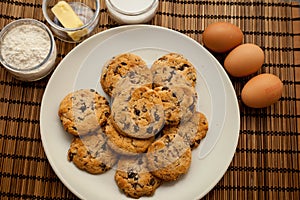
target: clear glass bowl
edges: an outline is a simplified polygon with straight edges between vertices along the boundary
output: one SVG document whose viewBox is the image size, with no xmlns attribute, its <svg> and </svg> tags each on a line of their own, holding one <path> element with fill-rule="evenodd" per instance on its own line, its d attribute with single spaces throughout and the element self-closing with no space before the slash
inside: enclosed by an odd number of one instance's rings
<svg viewBox="0 0 300 200">
<path fill-rule="evenodd" d="M 40 21 L 33 19 L 26 18 L 17 20 L 10 23 L 5 26 L 0 33 L 0 61 L 3 66 L 16 78 L 20 80 L 27 81 L 35 81 L 41 79 L 49 74 L 53 70 L 55 66 L 55 62 L 57 55 L 57 51 L 55 41 L 52 33 L 48 27 Z M 39 53 L 34 50 L 40 47 L 36 47 L 36 38 L 31 37 L 40 37 L 42 35 L 47 38 L 47 42 L 49 42 L 49 47 L 44 51 L 48 51 L 46 56 L 42 56 L 39 60 L 41 62 L 35 61 L 31 63 L 39 63 L 37 64 L 33 64 L 33 66 L 25 66 L 26 60 L 21 59 L 35 59 Z M 19 32 L 19 39 L 17 40 L 18 35 L 13 32 L 18 27 L 24 25 L 29 25 L 28 31 L 33 29 L 41 31 L 41 33 L 37 35 L 29 35 L 29 33 Z M 27 40 L 35 40 L 32 44 L 32 46 L 28 46 Z M 24 53 L 24 58 L 20 57 L 20 53 Z M 21 40 L 21 42 L 13 42 L 15 41 Z M 31 56 L 27 56 L 29 52 Z"/>
<path fill-rule="evenodd" d="M 57 38 L 67 42 L 74 43 L 80 42 L 92 35 L 99 21 L 100 5 L 100 0 L 65 0 L 73 9 L 75 13 L 79 16 L 84 25 L 80 27 L 74 28 L 66 28 L 62 25 L 54 14 L 51 10 L 60 0 L 43 0 L 42 8 L 44 17 L 49 24 L 51 29 Z M 75 40 L 70 37 L 70 33 L 72 34 L 77 32 L 78 33 L 83 32 L 82 37 Z"/>
</svg>

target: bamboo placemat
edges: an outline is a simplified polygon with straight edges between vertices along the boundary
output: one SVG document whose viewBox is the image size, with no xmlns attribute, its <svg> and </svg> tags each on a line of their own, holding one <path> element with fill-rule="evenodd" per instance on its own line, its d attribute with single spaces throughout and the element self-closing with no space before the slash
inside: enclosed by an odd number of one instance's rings
<svg viewBox="0 0 300 200">
<path fill-rule="evenodd" d="M 278 75 L 284 83 L 284 92 L 278 103 L 263 109 L 250 109 L 241 104 L 240 108 L 241 116 L 241 125 L 240 136 L 235 156 L 225 175 L 215 187 L 204 199 L 287 199 L 296 200 L 300 199 L 300 124 L 300 62 L 300 13 L 299 2 L 266 0 L 262 1 L 256 0 L 247 1 L 241 0 L 160 0 L 159 9 L 155 17 L 150 23 L 179 31 L 202 43 L 202 32 L 208 24 L 218 21 L 229 21 L 239 26 L 244 33 L 244 42 L 252 42 L 262 47 L 266 55 L 265 63 L 258 73 L 269 72 Z M 47 84 L 49 76 L 40 81 L 28 83 L 15 80 L 1 65 L 0 70 L 0 199 L 77 199 L 74 195 L 63 185 L 52 170 L 44 153 L 40 137 L 39 126 L 39 114 L 43 92 Z M 46 23 L 42 15 L 41 6 L 42 0 L 0 0 L 0 26 L 1 30 L 7 23 L 20 18 L 34 18 Z M 101 2 L 102 7 L 97 32 L 117 26 L 109 17 L 103 0 Z M 57 64 L 75 45 L 56 40 L 58 51 Z M 242 87 L 249 78 L 231 79 L 239 100 Z"/>
</svg>

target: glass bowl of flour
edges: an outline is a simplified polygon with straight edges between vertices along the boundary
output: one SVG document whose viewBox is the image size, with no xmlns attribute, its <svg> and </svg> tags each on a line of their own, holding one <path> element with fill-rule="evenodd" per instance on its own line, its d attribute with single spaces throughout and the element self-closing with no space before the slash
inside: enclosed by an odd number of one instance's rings
<svg viewBox="0 0 300 200">
<path fill-rule="evenodd" d="M 54 68 L 57 55 L 57 51 L 55 41 L 53 36 L 50 30 L 46 25 L 39 21 L 34 19 L 20 19 L 12 22 L 5 26 L 0 33 L 0 61 L 3 66 L 12 74 L 18 79 L 25 81 L 35 81 L 43 78 L 49 74 Z"/>
</svg>

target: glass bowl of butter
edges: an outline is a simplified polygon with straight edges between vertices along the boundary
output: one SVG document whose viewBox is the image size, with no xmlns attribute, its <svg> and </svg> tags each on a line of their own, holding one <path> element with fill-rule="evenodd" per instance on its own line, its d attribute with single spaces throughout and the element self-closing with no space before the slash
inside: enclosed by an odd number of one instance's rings
<svg viewBox="0 0 300 200">
<path fill-rule="evenodd" d="M 56 37 L 64 41 L 73 43 L 77 43 L 82 41 L 92 35 L 99 21 L 100 4 L 100 0 L 44 0 L 42 6 L 43 14 L 51 29 Z"/>
</svg>

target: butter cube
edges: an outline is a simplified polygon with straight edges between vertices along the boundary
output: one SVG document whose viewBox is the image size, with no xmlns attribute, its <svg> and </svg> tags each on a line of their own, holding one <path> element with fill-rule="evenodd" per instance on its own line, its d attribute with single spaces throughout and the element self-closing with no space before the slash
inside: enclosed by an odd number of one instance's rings
<svg viewBox="0 0 300 200">
<path fill-rule="evenodd" d="M 51 10 L 57 18 L 62 25 L 66 28 L 77 28 L 83 26 L 84 24 L 68 3 L 64 1 L 59 1 Z M 75 41 L 81 40 L 80 39 L 80 38 L 88 33 L 88 32 L 87 28 L 81 30 L 73 32 L 68 32 L 68 35 Z"/>
</svg>

